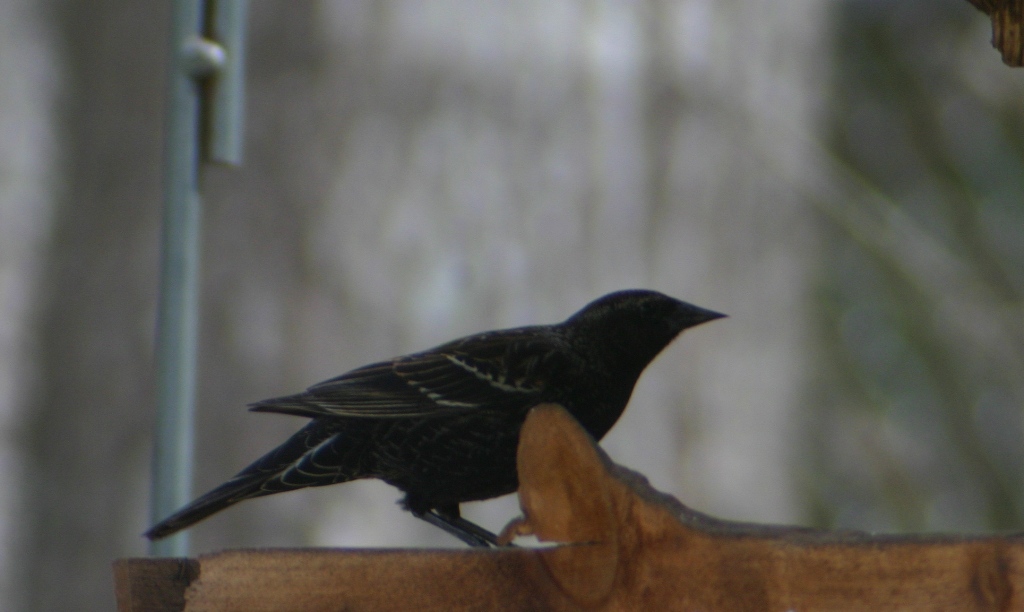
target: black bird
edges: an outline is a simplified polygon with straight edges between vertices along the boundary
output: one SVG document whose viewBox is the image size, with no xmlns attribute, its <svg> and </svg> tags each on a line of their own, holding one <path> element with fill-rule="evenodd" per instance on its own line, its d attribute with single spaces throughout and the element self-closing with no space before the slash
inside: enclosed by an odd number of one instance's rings
<svg viewBox="0 0 1024 612">
<path fill-rule="evenodd" d="M 562 323 L 485 332 L 452 341 L 436 348 L 368 365 L 315 385 L 298 394 L 252 403 L 252 411 L 284 413 L 313 419 L 284 443 L 233 477 L 154 526 L 144 535 L 153 540 L 166 537 L 242 500 L 312 486 L 321 486 L 365 478 L 379 478 L 405 492 L 404 509 L 474 546 L 495 545 L 494 534 L 460 517 L 459 503 L 506 495 L 517 490 L 516 453 L 520 429 L 531 406 L 550 401 L 564 406 L 595 439 L 601 439 L 619 418 L 643 369 L 684 329 L 724 316 L 649 290 L 625 290 L 600 297 Z"/>
</svg>

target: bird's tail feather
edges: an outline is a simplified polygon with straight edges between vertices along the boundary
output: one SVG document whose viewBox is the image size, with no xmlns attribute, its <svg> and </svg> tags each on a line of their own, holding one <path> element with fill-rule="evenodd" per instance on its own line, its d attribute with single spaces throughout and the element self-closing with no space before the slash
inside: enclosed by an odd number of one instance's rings
<svg viewBox="0 0 1024 612">
<path fill-rule="evenodd" d="M 245 499 L 261 495 L 261 485 L 274 474 L 243 473 L 200 497 L 159 522 L 144 534 L 150 540 L 162 539 L 190 526 L 225 508 Z"/>
<path fill-rule="evenodd" d="M 246 499 L 311 486 L 319 486 L 364 477 L 361 473 L 353 472 L 344 474 L 336 470 L 324 470 L 317 462 L 316 453 L 325 442 L 329 442 L 339 433 L 336 423 L 326 420 L 313 420 L 278 447 L 265 455 L 243 470 L 230 480 L 205 494 L 161 521 L 144 534 L 151 541 L 169 536 L 198 522 L 217 512 Z M 331 459 L 322 459 L 330 465 Z M 328 448 L 325 452 L 329 453 L 333 450 Z"/>
</svg>

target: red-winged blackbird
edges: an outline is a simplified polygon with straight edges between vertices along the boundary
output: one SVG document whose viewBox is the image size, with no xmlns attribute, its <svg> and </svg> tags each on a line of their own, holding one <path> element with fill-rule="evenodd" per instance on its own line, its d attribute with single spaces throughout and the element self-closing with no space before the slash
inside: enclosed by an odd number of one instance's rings
<svg viewBox="0 0 1024 612">
<path fill-rule="evenodd" d="M 459 503 L 502 496 L 517 489 L 516 453 L 520 429 L 531 406 L 550 401 L 564 406 L 596 440 L 602 438 L 623 412 L 637 379 L 651 360 L 684 329 L 724 316 L 649 290 L 626 290 L 600 297 L 562 323 L 485 332 L 455 340 L 426 351 L 368 365 L 310 387 L 305 392 L 251 404 L 251 410 L 309 417 L 311 421 L 291 438 L 229 480 L 157 524 L 144 535 L 154 540 L 168 536 L 242 500 L 304 487 L 328 485 L 364 478 L 379 478 L 404 491 L 404 508 L 474 546 L 494 545 L 495 535 L 460 517 Z"/>
</svg>

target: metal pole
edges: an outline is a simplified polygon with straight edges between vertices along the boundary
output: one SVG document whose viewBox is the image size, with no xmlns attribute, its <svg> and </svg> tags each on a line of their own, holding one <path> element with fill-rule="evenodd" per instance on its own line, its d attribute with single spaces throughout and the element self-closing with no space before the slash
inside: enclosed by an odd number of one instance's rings
<svg viewBox="0 0 1024 612">
<path fill-rule="evenodd" d="M 200 80 L 213 75 L 225 65 L 227 55 L 223 47 L 202 37 L 206 8 L 202 0 L 175 0 L 173 10 L 170 70 L 166 117 L 164 206 L 162 232 L 160 290 L 156 339 L 157 407 L 153 464 L 151 517 L 155 523 L 189 501 L 191 488 L 198 309 L 200 218 L 199 168 L 201 151 L 200 128 L 204 100 Z M 159 556 L 187 556 L 188 537 L 183 533 L 151 544 L 150 553 Z M 234 162 L 240 157 L 241 137 L 236 134 L 227 139 L 234 139 Z M 235 96 L 241 96 L 241 77 L 235 84 Z M 244 6 L 235 15 L 240 20 L 244 19 Z M 241 119 L 233 123 L 234 129 L 241 130 Z M 240 52 L 235 55 L 236 66 L 240 66 Z M 236 101 L 235 107 L 240 113 L 241 105 Z M 241 45 L 240 33 L 235 41 Z M 220 0 L 230 4 L 236 0 Z"/>
<path fill-rule="evenodd" d="M 225 61 L 212 85 L 210 105 L 210 120 L 209 153 L 211 161 L 237 165 L 241 163 L 243 142 L 245 54 L 245 21 L 248 5 L 247 0 L 217 0 L 213 2 L 212 21 L 212 35 L 225 49 Z"/>
</svg>

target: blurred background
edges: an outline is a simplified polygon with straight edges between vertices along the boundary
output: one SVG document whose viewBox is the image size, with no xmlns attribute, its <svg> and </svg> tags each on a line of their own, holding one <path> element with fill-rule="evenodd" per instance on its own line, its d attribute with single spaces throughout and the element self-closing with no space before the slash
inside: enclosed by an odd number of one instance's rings
<svg viewBox="0 0 1024 612">
<path fill-rule="evenodd" d="M 251 8 L 246 161 L 241 169 L 209 168 L 204 177 L 203 274 L 195 492 L 217 485 L 296 429 L 302 420 L 246 413 L 245 403 L 298 390 L 354 367 L 484 329 L 560 321 L 603 292 L 647 286 L 732 316 L 686 333 L 649 368 L 605 447 L 615 461 L 647 473 L 655 486 L 697 509 L 731 519 L 890 531 L 984 531 L 1024 529 L 1022 400 L 1024 395 L 1024 71 L 1006 68 L 990 45 L 989 20 L 963 0 L 687 0 L 516 2 L 466 0 L 303 2 L 260 0 Z M 0 5 L 0 606 L 5 610 L 113 609 L 112 559 L 145 554 L 154 391 L 152 362 L 161 194 L 161 142 L 169 21 L 168 3 L 5 0 Z M 247 501 L 191 530 L 194 554 L 241 546 L 460 546 L 456 541 L 400 511 L 397 491 L 375 481 Z M 514 496 L 465 507 L 467 516 L 497 530 L 518 512 Z"/>
</svg>

